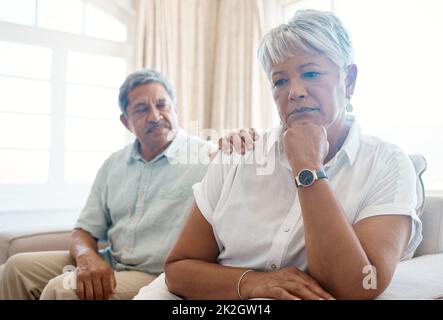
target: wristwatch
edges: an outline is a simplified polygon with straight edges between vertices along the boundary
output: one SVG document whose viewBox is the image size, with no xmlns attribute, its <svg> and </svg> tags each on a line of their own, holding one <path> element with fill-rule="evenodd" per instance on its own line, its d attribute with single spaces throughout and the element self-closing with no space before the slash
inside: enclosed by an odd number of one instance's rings
<svg viewBox="0 0 443 320">
<path fill-rule="evenodd" d="M 308 187 L 312 185 L 316 180 L 321 179 L 326 179 L 328 178 L 324 169 L 314 170 L 306 169 L 302 169 L 297 175 L 295 178 L 295 183 L 297 187 Z"/>
</svg>

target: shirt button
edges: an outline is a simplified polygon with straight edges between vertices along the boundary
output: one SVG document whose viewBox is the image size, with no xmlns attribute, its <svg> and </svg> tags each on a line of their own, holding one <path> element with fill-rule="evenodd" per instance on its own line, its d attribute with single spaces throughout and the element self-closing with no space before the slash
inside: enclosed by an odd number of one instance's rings
<svg viewBox="0 0 443 320">
<path fill-rule="evenodd" d="M 277 267 L 275 264 L 272 264 L 271 267 L 271 269 L 275 270 Z"/>
</svg>

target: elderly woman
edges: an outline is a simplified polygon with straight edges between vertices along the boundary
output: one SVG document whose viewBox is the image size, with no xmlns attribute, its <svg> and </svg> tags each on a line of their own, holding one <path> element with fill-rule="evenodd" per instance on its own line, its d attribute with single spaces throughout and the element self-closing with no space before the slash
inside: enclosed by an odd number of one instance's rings
<svg viewBox="0 0 443 320">
<path fill-rule="evenodd" d="M 258 56 L 270 81 L 273 95 L 282 125 L 265 133 L 257 145 L 258 151 L 262 143 L 264 154 L 248 153 L 241 163 L 214 161 L 202 182 L 194 186 L 195 203 L 179 238 L 166 261 L 165 278 L 161 277 L 140 291 L 138 298 L 241 299 L 265 298 L 280 299 L 372 299 L 384 291 L 390 282 L 397 264 L 400 260 L 411 256 L 421 240 L 421 224 L 416 214 L 416 180 L 412 163 L 400 149 L 377 138 L 362 134 L 355 119 L 348 114 L 357 76 L 350 36 L 339 19 L 331 13 L 311 10 L 297 11 L 290 21 L 271 30 L 263 39 L 258 50 Z M 263 163 L 272 165 L 263 171 Z M 220 154 L 218 160 L 224 160 L 225 156 Z"/>
</svg>

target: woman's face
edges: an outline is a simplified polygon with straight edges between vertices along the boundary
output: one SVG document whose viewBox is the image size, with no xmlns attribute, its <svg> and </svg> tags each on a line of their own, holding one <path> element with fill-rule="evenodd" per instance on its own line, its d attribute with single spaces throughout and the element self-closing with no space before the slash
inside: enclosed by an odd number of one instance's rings
<svg viewBox="0 0 443 320">
<path fill-rule="evenodd" d="M 271 83 L 274 100 L 276 102 L 281 120 L 286 127 L 290 127 L 298 121 L 307 121 L 324 126 L 328 129 L 332 125 L 344 120 L 347 100 L 352 95 L 355 82 L 356 68 L 353 64 L 346 72 L 340 68 L 324 55 L 312 53 L 308 53 L 298 50 L 293 57 L 282 63 L 272 65 L 270 72 Z"/>
</svg>

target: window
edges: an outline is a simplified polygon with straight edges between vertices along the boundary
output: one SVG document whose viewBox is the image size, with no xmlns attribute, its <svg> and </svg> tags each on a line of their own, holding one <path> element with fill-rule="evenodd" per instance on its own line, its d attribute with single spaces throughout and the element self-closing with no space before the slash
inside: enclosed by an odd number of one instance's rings
<svg viewBox="0 0 443 320">
<path fill-rule="evenodd" d="M 127 37 L 128 29 L 127 25 L 93 5 L 77 0 L 0 0 L 0 21 L 8 22 L 75 34 L 121 42 L 127 42 Z"/>
<path fill-rule="evenodd" d="M 355 60 L 359 70 L 358 79 L 353 100 L 354 112 L 364 132 L 380 137 L 399 146 L 408 153 L 420 153 L 427 159 L 428 167 L 424 177 L 427 190 L 443 190 L 443 173 L 440 168 L 443 161 L 443 106 L 440 93 L 441 77 L 443 70 L 443 47 L 440 40 L 443 21 L 440 16 L 443 9 L 443 2 L 436 0 L 373 0 L 369 1 L 341 0 L 325 1 L 342 20 L 352 35 L 355 52 Z M 318 1 L 303 0 L 283 7 L 285 17 L 292 15 L 295 10 L 299 9 L 298 4 L 309 7 L 311 3 L 315 9 Z"/>
<path fill-rule="evenodd" d="M 91 184 L 99 167 L 111 153 L 121 148 L 131 140 L 119 120 L 118 89 L 130 69 L 130 59 L 132 55 L 132 47 L 128 37 L 133 17 L 126 9 L 117 17 L 85 1 L 73 0 L 0 0 L 0 86 L 2 93 L 0 104 L 0 204 L 0 212 L 5 211 L 52 209 L 79 209 L 84 205 Z M 115 5 L 112 9 L 113 14 L 119 6 Z"/>
<path fill-rule="evenodd" d="M 49 48 L 18 44 L 0 41 L 0 52 L 2 52 L 2 59 L 0 59 L 0 86 L 2 90 L 2 101 L 0 105 L 0 184 L 47 183 L 48 178 L 50 135 L 50 103 L 51 89 L 50 80 L 52 69 L 52 52 Z M 32 164 L 23 159 L 33 159 Z"/>
</svg>

